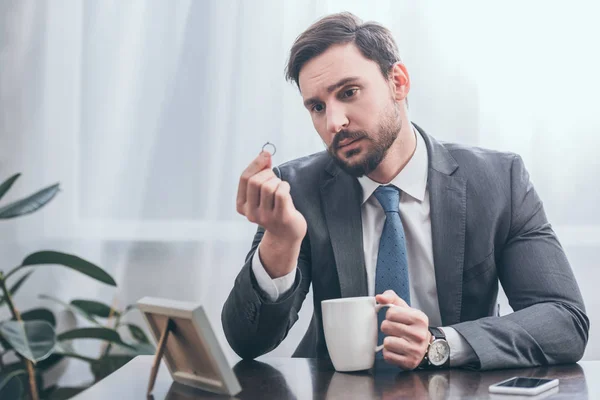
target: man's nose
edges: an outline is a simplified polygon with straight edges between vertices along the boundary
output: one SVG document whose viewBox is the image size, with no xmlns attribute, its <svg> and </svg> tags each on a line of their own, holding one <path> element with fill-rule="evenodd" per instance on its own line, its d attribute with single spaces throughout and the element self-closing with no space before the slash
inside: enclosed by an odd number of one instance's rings
<svg viewBox="0 0 600 400">
<path fill-rule="evenodd" d="M 327 114 L 327 129 L 329 133 L 333 135 L 337 134 L 340 130 L 344 129 L 348 126 L 349 122 L 347 117 L 343 109 L 339 107 L 329 107 Z"/>
</svg>

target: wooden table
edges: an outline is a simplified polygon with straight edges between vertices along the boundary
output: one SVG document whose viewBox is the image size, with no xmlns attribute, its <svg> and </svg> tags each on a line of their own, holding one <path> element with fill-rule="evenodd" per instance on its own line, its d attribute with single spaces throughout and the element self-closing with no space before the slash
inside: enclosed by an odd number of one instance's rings
<svg viewBox="0 0 600 400">
<path fill-rule="evenodd" d="M 526 398 L 531 400 L 548 399 L 600 399 L 600 360 L 560 366 L 479 372 L 454 369 L 430 371 L 403 372 L 380 361 L 373 370 L 359 373 L 336 373 L 328 360 L 265 357 L 256 361 L 241 361 L 235 365 L 234 370 L 243 389 L 235 398 L 244 399 L 431 399 L 502 399 L 515 400 L 519 398 Z M 153 356 L 139 356 L 111 375 L 74 398 L 79 400 L 110 399 L 146 399 L 146 389 Z M 490 394 L 487 386 L 513 376 L 523 376 L 556 378 L 560 380 L 558 391 L 534 396 L 518 396 Z M 193 389 L 189 391 L 173 383 L 166 366 L 161 365 L 152 397 L 157 400 L 212 399 L 228 398 Z"/>
</svg>

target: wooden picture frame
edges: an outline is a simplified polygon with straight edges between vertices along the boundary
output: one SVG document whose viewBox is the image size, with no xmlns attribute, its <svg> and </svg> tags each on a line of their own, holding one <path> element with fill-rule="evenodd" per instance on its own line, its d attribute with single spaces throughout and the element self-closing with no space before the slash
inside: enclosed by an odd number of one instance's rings
<svg viewBox="0 0 600 400">
<path fill-rule="evenodd" d="M 155 340 L 158 344 L 156 356 L 150 377 L 148 393 L 151 393 L 160 363 L 163 357 L 174 382 L 211 392 L 233 396 L 241 391 L 241 387 L 219 344 L 202 305 L 194 303 L 151 297 L 144 297 L 137 303 Z"/>
</svg>

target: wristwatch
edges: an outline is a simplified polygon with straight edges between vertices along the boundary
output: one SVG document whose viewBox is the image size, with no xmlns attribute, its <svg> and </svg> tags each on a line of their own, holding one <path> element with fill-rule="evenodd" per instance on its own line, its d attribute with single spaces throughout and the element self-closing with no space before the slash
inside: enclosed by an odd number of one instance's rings
<svg viewBox="0 0 600 400">
<path fill-rule="evenodd" d="M 445 335 L 441 329 L 433 327 L 429 327 L 429 330 L 432 336 L 432 339 L 429 344 L 423 360 L 420 365 L 421 368 L 444 368 L 449 367 L 450 361 L 450 348 L 446 339 Z"/>
</svg>

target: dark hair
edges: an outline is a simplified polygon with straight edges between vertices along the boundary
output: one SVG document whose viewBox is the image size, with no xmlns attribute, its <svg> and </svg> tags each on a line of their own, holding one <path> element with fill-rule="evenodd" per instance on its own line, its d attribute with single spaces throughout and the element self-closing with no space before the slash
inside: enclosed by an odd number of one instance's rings
<svg viewBox="0 0 600 400">
<path fill-rule="evenodd" d="M 399 51 L 391 33 L 387 28 L 375 22 L 364 22 L 348 11 L 323 17 L 312 25 L 298 37 L 291 48 L 290 55 L 285 72 L 287 81 L 295 82 L 299 88 L 299 74 L 302 67 L 311 59 L 320 55 L 333 45 L 353 42 L 365 57 L 376 62 L 379 66 L 382 74 L 387 79 L 390 68 L 400 60 Z"/>
</svg>

